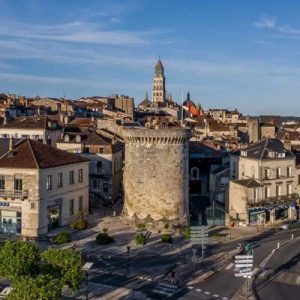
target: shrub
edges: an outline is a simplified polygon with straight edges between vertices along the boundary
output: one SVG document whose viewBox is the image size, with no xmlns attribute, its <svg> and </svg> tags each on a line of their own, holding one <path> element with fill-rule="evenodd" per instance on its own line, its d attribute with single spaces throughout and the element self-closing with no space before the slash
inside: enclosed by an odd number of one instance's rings
<svg viewBox="0 0 300 300">
<path fill-rule="evenodd" d="M 169 223 L 165 223 L 164 225 L 164 229 L 169 229 Z"/>
<path fill-rule="evenodd" d="M 191 231 L 189 226 L 185 227 L 185 235 L 186 239 L 190 239 L 191 237 Z"/>
<path fill-rule="evenodd" d="M 146 236 L 142 233 L 138 233 L 135 238 L 136 245 L 144 245 L 146 242 Z"/>
<path fill-rule="evenodd" d="M 114 242 L 114 239 L 107 234 L 106 232 L 101 232 L 103 233 L 99 233 L 96 237 L 96 244 L 101 245 L 106 245 Z"/>
<path fill-rule="evenodd" d="M 172 243 L 172 238 L 170 234 L 163 234 L 161 240 L 163 243 Z"/>
<path fill-rule="evenodd" d="M 106 232 L 107 234 L 108 230 L 107 228 L 103 228 L 102 230 L 105 234 Z"/>
<path fill-rule="evenodd" d="M 70 234 L 68 232 L 62 231 L 63 232 L 59 232 L 53 239 L 53 242 L 56 244 L 63 244 L 71 241 Z"/>
<path fill-rule="evenodd" d="M 87 228 L 88 226 L 88 225 L 87 221 L 83 220 L 84 219 L 80 219 L 71 224 L 71 228 L 74 229 L 79 230 L 83 230 Z"/>
<path fill-rule="evenodd" d="M 137 227 L 139 230 L 144 230 L 145 228 L 146 227 L 144 223 L 139 223 L 138 222 Z"/>
</svg>

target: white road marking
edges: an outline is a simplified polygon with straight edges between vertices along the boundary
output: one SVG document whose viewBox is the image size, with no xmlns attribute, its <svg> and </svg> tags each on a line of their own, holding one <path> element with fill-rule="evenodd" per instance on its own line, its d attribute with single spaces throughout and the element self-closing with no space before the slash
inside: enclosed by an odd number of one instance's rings
<svg viewBox="0 0 300 300">
<path fill-rule="evenodd" d="M 232 263 L 231 263 L 224 269 L 228 270 L 231 269 L 234 264 Z"/>
<path fill-rule="evenodd" d="M 228 300 L 228 297 L 222 297 L 222 300 Z"/>
<path fill-rule="evenodd" d="M 193 286 L 188 286 L 188 289 L 193 289 Z"/>
<path fill-rule="evenodd" d="M 252 272 L 252 276 L 256 274 L 258 272 L 259 268 L 254 268 Z"/>
<path fill-rule="evenodd" d="M 204 292 L 204 294 L 209 295 L 210 293 L 211 292 L 208 291 Z"/>
<path fill-rule="evenodd" d="M 196 290 L 197 292 L 201 292 L 203 290 L 198 288 Z"/>
<path fill-rule="evenodd" d="M 213 297 L 218 298 L 220 296 L 218 294 L 214 294 Z"/>
<path fill-rule="evenodd" d="M 259 274 L 259 277 L 265 277 L 269 270 L 264 270 L 263 272 Z"/>
</svg>

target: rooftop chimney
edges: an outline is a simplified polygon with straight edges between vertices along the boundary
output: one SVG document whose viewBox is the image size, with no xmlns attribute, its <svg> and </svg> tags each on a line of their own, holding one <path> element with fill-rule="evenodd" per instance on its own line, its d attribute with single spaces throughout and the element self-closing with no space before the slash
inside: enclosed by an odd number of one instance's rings
<svg viewBox="0 0 300 300">
<path fill-rule="evenodd" d="M 11 136 L 9 139 L 9 150 L 10 152 L 13 148 L 13 139 Z"/>
<path fill-rule="evenodd" d="M 4 125 L 8 124 L 9 120 L 9 112 L 7 111 L 5 111 L 4 116 L 3 123 Z"/>
</svg>

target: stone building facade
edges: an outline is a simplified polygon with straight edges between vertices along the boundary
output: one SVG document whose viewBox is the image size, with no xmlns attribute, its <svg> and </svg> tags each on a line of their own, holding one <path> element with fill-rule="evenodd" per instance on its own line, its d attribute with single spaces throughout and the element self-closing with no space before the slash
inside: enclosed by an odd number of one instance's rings
<svg viewBox="0 0 300 300">
<path fill-rule="evenodd" d="M 15 145 L 13 149 L 0 158 L 0 234 L 15 234 L 20 235 L 24 238 L 36 238 L 47 233 L 52 228 L 56 226 L 62 226 L 74 221 L 78 218 L 78 211 L 88 213 L 89 209 L 88 188 L 88 175 L 89 161 L 74 154 L 73 154 L 36 142 L 32 140 L 26 139 Z"/>
<path fill-rule="evenodd" d="M 124 130 L 125 152 L 124 187 L 125 200 L 123 212 L 125 219 L 134 222 L 152 222 L 154 225 L 160 221 L 175 224 L 186 225 L 189 221 L 188 196 L 188 182 L 189 178 L 188 165 L 188 143 L 190 136 L 190 131 L 185 129 L 178 128 L 174 129 L 167 128 L 159 129 L 133 128 Z"/>
<path fill-rule="evenodd" d="M 110 204 L 116 201 L 121 191 L 122 181 L 123 155 L 123 143 L 117 140 L 115 137 L 100 131 L 96 132 L 87 132 L 83 133 L 65 132 L 62 139 L 57 142 L 57 148 L 70 152 L 77 153 L 81 156 L 89 160 L 89 182 L 90 204 L 96 205 L 101 204 L 103 201 Z"/>
<path fill-rule="evenodd" d="M 277 139 L 269 139 L 256 143 L 242 150 L 239 159 L 239 172 L 238 179 L 230 181 L 228 210 L 229 216 L 233 219 L 238 219 L 247 224 L 258 224 L 273 223 L 277 220 L 287 219 L 288 218 L 292 220 L 297 217 L 297 213 L 299 202 L 299 195 L 297 191 L 297 182 L 295 164 L 295 156 L 291 151 L 285 148 L 283 143 Z"/>
<path fill-rule="evenodd" d="M 59 138 L 62 131 L 62 127 L 57 120 L 55 121 L 46 116 L 28 116 L 26 117 L 17 117 L 12 121 L 6 124 L 3 124 L 0 128 L 0 137 L 9 138 L 29 138 L 55 147 L 56 142 Z"/>
</svg>

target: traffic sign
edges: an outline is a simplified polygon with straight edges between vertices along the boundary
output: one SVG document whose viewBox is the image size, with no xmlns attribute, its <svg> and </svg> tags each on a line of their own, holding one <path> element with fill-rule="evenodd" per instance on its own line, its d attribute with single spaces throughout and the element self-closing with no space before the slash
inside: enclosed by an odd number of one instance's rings
<svg viewBox="0 0 300 300">
<path fill-rule="evenodd" d="M 250 273 L 236 273 L 235 276 L 238 277 L 244 277 L 247 278 L 245 277 L 251 278 L 252 274 L 252 272 L 248 272 Z"/>
<path fill-rule="evenodd" d="M 195 230 L 199 230 L 203 231 L 208 230 L 208 226 L 191 226 L 190 229 L 191 231 Z"/>
<path fill-rule="evenodd" d="M 251 259 L 252 258 L 253 260 L 253 255 L 237 255 L 236 254 L 235 259 Z"/>
<path fill-rule="evenodd" d="M 244 263 L 253 263 L 253 260 L 247 259 L 243 260 L 235 260 L 235 264 Z"/>
<path fill-rule="evenodd" d="M 235 267 L 238 268 L 248 267 L 252 267 L 254 265 L 252 264 L 236 264 Z"/>
<path fill-rule="evenodd" d="M 246 268 L 244 269 L 239 269 L 239 273 L 245 273 L 250 272 L 253 270 L 250 268 Z"/>
</svg>

